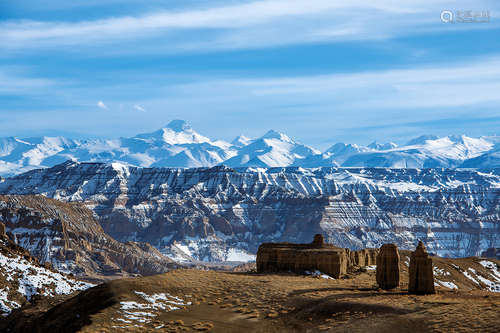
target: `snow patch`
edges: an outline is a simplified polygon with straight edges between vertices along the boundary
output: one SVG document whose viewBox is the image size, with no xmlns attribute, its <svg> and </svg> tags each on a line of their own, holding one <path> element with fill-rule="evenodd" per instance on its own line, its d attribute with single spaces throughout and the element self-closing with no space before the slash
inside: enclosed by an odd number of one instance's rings
<svg viewBox="0 0 500 333">
<path fill-rule="evenodd" d="M 241 249 L 234 248 L 230 248 L 227 255 L 226 260 L 226 261 L 247 262 L 254 261 L 256 260 L 256 256 L 245 251 Z"/>
<path fill-rule="evenodd" d="M 316 271 L 305 271 L 304 273 L 307 275 L 311 275 L 312 277 L 316 277 L 325 279 L 329 279 L 334 280 L 334 278 L 326 274 L 325 274 L 318 270 L 314 270 Z"/>
<path fill-rule="evenodd" d="M 452 282 L 448 281 L 441 281 L 436 279 L 435 286 L 440 286 L 440 285 L 450 289 L 458 289 L 458 286 Z"/>
<path fill-rule="evenodd" d="M 135 291 L 135 294 L 141 297 L 146 302 L 126 301 L 120 301 L 120 311 L 123 318 L 115 318 L 113 319 L 125 323 L 139 322 L 141 323 L 150 322 L 152 318 L 156 317 L 158 311 L 168 312 L 169 311 L 173 311 L 192 304 L 191 302 L 186 302 L 181 298 L 165 293 L 156 293 L 150 295 L 144 292 L 139 291 Z"/>
<path fill-rule="evenodd" d="M 19 293 L 29 301 L 33 295 L 40 294 L 44 296 L 48 296 L 52 297 L 56 295 L 66 294 L 70 294 L 74 292 L 84 290 L 94 286 L 94 284 L 75 280 L 56 272 L 51 271 L 43 267 L 37 266 L 25 259 L 19 256 L 10 257 L 0 254 L 0 271 L 7 281 L 18 281 L 17 293 Z M 0 291 L 0 309 L 5 313 L 11 312 L 11 310 L 20 306 L 19 304 L 8 299 L 8 288 L 5 288 Z"/>
</svg>

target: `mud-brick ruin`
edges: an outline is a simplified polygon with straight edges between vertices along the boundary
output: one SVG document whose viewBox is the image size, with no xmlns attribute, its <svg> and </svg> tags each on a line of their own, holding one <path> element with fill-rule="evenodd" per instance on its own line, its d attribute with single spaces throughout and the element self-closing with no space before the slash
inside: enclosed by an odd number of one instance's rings
<svg viewBox="0 0 500 333">
<path fill-rule="evenodd" d="M 366 266 L 377 265 L 376 272 L 376 278 L 379 288 L 388 290 L 399 287 L 400 281 L 400 257 L 398 247 L 394 244 L 385 244 L 379 249 L 365 249 L 354 251 L 325 243 L 322 234 L 316 234 L 312 243 L 306 244 L 282 243 L 264 243 L 259 246 L 256 262 L 258 273 L 274 272 L 293 272 L 301 274 L 305 272 L 318 270 L 333 277 L 338 278 L 347 273 L 348 269 L 355 266 Z M 428 255 L 422 242 L 420 242 L 415 252 L 411 254 L 410 261 L 409 292 L 420 294 L 434 293 L 434 282 L 432 270 L 432 259 Z"/>
<path fill-rule="evenodd" d="M 400 283 L 400 257 L 397 246 L 394 244 L 384 244 L 380 249 L 377 259 L 376 265 L 377 265 L 376 275 L 376 279 L 378 284 L 381 289 L 389 290 L 398 287 Z"/>
<path fill-rule="evenodd" d="M 261 245 L 258 250 L 256 263 L 258 272 L 292 272 L 301 273 L 318 270 L 335 278 L 338 278 L 347 272 L 348 267 L 355 265 L 360 266 L 374 265 L 376 261 L 377 249 L 366 249 L 358 251 L 353 251 L 325 243 L 322 235 L 316 234 L 312 243 L 308 244 L 280 243 L 265 243 Z"/>
<path fill-rule="evenodd" d="M 424 244 L 420 241 L 415 251 L 411 254 L 409 270 L 409 292 L 419 294 L 428 294 L 435 293 L 434 284 L 432 261 L 429 257 Z"/>
</svg>

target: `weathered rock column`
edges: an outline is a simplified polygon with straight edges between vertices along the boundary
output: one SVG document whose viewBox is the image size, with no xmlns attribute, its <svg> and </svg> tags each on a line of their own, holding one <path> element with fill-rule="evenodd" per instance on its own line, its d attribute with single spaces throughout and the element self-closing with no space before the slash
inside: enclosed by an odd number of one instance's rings
<svg viewBox="0 0 500 333">
<path fill-rule="evenodd" d="M 313 239 L 311 246 L 316 247 L 322 247 L 324 244 L 324 238 L 322 234 L 316 234 Z"/>
<path fill-rule="evenodd" d="M 6 233 L 6 229 L 5 225 L 1 222 L 0 223 L 0 237 L 4 238 L 7 237 Z"/>
<path fill-rule="evenodd" d="M 376 279 L 378 284 L 381 289 L 389 290 L 398 287 L 400 282 L 400 269 L 399 265 L 400 261 L 400 258 L 397 246 L 394 244 L 383 244 L 377 256 L 376 262 L 377 266 L 376 273 Z"/>
<path fill-rule="evenodd" d="M 415 251 L 411 253 L 410 259 L 409 274 L 409 292 L 417 294 L 431 294 L 435 293 L 433 273 L 432 258 L 429 257 L 424 244 L 420 241 Z"/>
<path fill-rule="evenodd" d="M 376 260 L 378 253 L 378 249 L 375 249 L 369 248 L 364 250 L 368 251 L 367 252 L 366 260 L 366 264 L 367 266 L 376 265 Z"/>
</svg>

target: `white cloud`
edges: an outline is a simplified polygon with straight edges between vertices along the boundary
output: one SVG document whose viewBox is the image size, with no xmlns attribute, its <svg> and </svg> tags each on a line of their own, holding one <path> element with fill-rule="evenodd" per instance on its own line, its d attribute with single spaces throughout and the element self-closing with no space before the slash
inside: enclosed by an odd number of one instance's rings
<svg viewBox="0 0 500 333">
<path fill-rule="evenodd" d="M 19 49 L 70 45 L 81 47 L 93 45 L 97 42 L 110 43 L 118 43 L 122 51 L 128 50 L 124 42 L 136 43 L 149 38 L 160 38 L 164 43 L 151 43 L 146 47 L 139 50 L 160 49 L 165 52 L 174 52 L 201 49 L 216 49 L 262 47 L 276 45 L 325 41 L 379 39 L 408 34 L 420 33 L 438 29 L 442 31 L 453 29 L 491 29 L 498 26 L 497 21 L 486 24 L 443 24 L 439 19 L 440 10 L 451 8 L 470 8 L 469 1 L 436 0 L 432 2 L 421 0 L 402 0 L 397 2 L 386 0 L 369 2 L 358 0 L 345 1 L 325 0 L 270 0 L 239 3 L 234 5 L 218 7 L 189 9 L 181 11 L 162 11 L 147 15 L 115 17 L 90 21 L 70 22 L 23 21 L 7 21 L 0 25 L 1 34 L 0 46 L 9 49 Z M 477 0 L 474 7 L 493 11 L 499 5 L 487 0 Z M 109 52 L 116 52 L 116 48 L 109 48 Z"/>
<path fill-rule="evenodd" d="M 97 106 L 100 108 L 104 110 L 108 110 L 108 108 L 102 101 L 98 101 Z"/>
<path fill-rule="evenodd" d="M 172 87 L 171 95 L 183 99 L 196 94 L 198 99 L 220 104 L 221 96 L 230 104 L 245 104 L 249 101 L 263 103 L 269 105 L 282 105 L 285 100 L 288 104 L 305 103 L 329 105 L 344 109 L 363 111 L 376 110 L 394 110 L 409 109 L 436 110 L 436 108 L 453 108 L 465 106 L 488 104 L 500 105 L 500 57 L 478 59 L 470 62 L 418 67 L 404 69 L 371 71 L 342 74 L 284 77 L 273 77 L 209 80 Z"/>
<path fill-rule="evenodd" d="M 145 112 L 146 110 L 141 106 L 136 104 L 135 106 L 134 104 L 134 109 L 139 110 L 137 111 Z"/>
</svg>

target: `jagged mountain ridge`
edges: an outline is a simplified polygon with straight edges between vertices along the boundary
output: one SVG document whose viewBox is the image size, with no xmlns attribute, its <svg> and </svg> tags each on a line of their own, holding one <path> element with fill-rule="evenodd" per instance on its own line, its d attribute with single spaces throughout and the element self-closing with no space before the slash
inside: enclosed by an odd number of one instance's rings
<svg viewBox="0 0 500 333">
<path fill-rule="evenodd" d="M 48 263 L 59 271 L 93 280 L 100 280 L 109 278 L 136 275 L 148 275 L 162 273 L 176 266 L 149 244 L 132 242 L 120 243 L 105 233 L 93 216 L 93 212 L 78 202 L 67 203 L 41 196 L 25 195 L 21 196 L 9 195 L 0 197 L 0 220 L 16 243 L 27 250 L 42 263 Z"/>
<path fill-rule="evenodd" d="M 223 162 L 223 164 L 232 167 L 267 167 L 296 165 L 300 164 L 309 157 L 321 155 L 319 151 L 294 141 L 287 136 L 274 130 L 270 130 L 263 136 L 254 140 L 245 140 L 246 138 L 239 137 L 234 141 L 238 144 L 247 143 L 239 148 L 237 155 Z"/>
<path fill-rule="evenodd" d="M 36 193 L 61 200 L 82 202 L 99 216 L 99 222 L 107 233 L 121 241 L 133 240 L 150 242 L 164 253 L 174 256 L 180 253 L 198 260 L 215 261 L 250 259 L 260 243 L 274 241 L 308 242 L 315 233 L 323 233 L 329 242 L 351 248 L 379 247 L 382 243 L 393 242 L 405 249 L 413 248 L 418 240 L 423 240 L 430 251 L 442 256 L 460 257 L 479 254 L 488 248 L 500 246 L 500 169 L 480 170 L 433 169 L 333 168 L 304 169 L 300 168 L 230 168 L 222 166 L 210 168 L 183 169 L 131 167 L 115 163 L 111 164 L 68 162 L 49 169 L 34 170 L 5 180 L 0 185 L 0 193 L 17 194 Z"/>
<path fill-rule="evenodd" d="M 199 167 L 216 165 L 235 155 L 235 150 L 231 144 L 223 141 L 213 141 L 197 133 L 185 121 L 174 120 L 162 129 L 149 133 L 140 134 L 130 138 L 78 140 L 74 140 L 61 137 L 47 137 L 20 139 L 12 137 L 0 138 L 0 174 L 10 175 L 41 167 L 50 167 L 61 163 L 67 160 L 106 162 L 119 162 L 131 165 L 150 167 L 160 166 L 181 167 Z"/>
<path fill-rule="evenodd" d="M 367 146 L 345 143 L 337 143 L 322 153 L 315 149 L 293 140 L 285 134 L 270 130 L 260 138 L 250 139 L 244 136 L 239 136 L 230 143 L 220 140 L 214 141 L 196 132 L 185 121 L 175 120 L 155 132 L 140 134 L 130 138 L 77 140 L 60 137 L 16 138 L 12 137 L 0 138 L 0 175 L 12 175 L 42 167 L 50 167 L 68 160 L 84 162 L 118 162 L 133 166 L 150 167 L 209 167 L 222 164 L 232 167 L 285 167 L 289 166 L 310 167 L 330 167 L 334 166 L 355 167 L 427 168 L 440 167 L 454 168 L 459 167 L 475 168 L 500 167 L 498 155 L 500 148 L 500 136 L 494 136 L 475 138 L 464 136 L 449 136 L 441 138 L 430 135 L 421 136 L 400 147 L 393 143 L 383 143 L 373 142 Z"/>
</svg>

